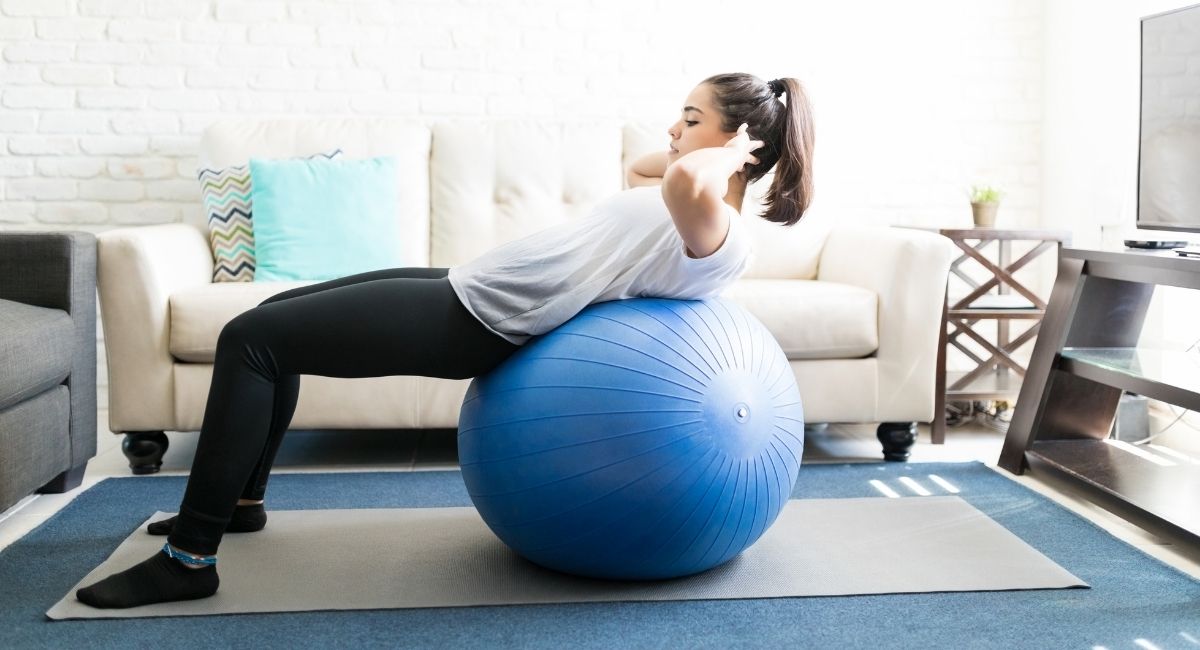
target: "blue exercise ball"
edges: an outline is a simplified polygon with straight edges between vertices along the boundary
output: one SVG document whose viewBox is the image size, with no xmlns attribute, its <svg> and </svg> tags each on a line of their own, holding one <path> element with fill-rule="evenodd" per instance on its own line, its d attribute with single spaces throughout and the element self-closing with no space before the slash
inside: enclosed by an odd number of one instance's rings
<svg viewBox="0 0 1200 650">
<path fill-rule="evenodd" d="M 754 543 L 776 519 L 793 490 L 803 451 L 803 413 L 801 399 L 785 354 L 763 325 L 737 304 L 721 299 L 694 301 L 641 298 L 597 303 L 549 333 L 530 340 L 497 368 L 472 380 L 460 412 L 458 444 L 460 465 L 469 495 L 486 524 L 509 547 L 532 562 L 557 571 L 589 577 L 628 580 L 668 579 L 701 572 L 726 562 Z"/>
</svg>

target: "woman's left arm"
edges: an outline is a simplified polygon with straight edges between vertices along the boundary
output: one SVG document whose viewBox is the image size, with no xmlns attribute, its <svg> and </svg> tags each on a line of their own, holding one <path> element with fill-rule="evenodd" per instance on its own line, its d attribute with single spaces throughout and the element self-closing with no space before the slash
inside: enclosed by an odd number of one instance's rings
<svg viewBox="0 0 1200 650">
<path fill-rule="evenodd" d="M 744 165 L 759 162 L 751 152 L 763 145 L 761 141 L 750 139 L 743 123 L 735 137 L 723 146 L 695 150 L 680 158 L 667 168 L 662 184 L 662 195 L 676 226 L 690 253 L 697 258 L 706 257 L 720 248 L 728 231 L 727 215 L 724 199 L 728 191 L 729 178 L 743 169 Z"/>
<path fill-rule="evenodd" d="M 630 188 L 653 185 L 660 185 L 668 165 L 668 151 L 656 151 L 644 155 L 633 162 L 626 174 L 627 183 Z"/>
</svg>

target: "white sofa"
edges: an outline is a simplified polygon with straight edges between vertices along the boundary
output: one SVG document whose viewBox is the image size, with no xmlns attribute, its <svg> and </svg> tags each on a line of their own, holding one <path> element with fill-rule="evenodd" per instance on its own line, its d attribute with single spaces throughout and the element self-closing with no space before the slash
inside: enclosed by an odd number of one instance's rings
<svg viewBox="0 0 1200 650">
<path fill-rule="evenodd" d="M 755 217 L 769 177 L 752 188 L 744 209 L 755 236 L 755 257 L 749 272 L 725 294 L 757 316 L 775 336 L 791 360 L 809 423 L 878 422 L 885 450 L 895 460 L 906 456 L 918 423 L 934 416 L 936 356 L 945 286 L 954 246 L 938 235 L 906 228 L 829 226 L 836 216 L 820 214 L 819 201 L 800 224 L 786 229 Z M 610 122 L 482 121 L 425 122 L 385 119 L 221 121 L 204 132 L 200 156 L 201 166 L 243 164 L 251 157 L 292 157 L 341 147 L 347 159 L 391 154 L 400 157 L 398 218 L 402 224 L 405 265 L 447 267 L 464 262 L 491 247 L 561 221 L 579 218 L 601 199 L 624 188 L 624 169 L 635 157 L 666 145 L 665 129 Z M 277 292 L 307 283 L 212 283 L 213 261 L 204 224 L 181 223 L 109 230 L 99 235 L 99 292 L 108 366 L 110 430 L 129 436 L 124 447 L 135 473 L 157 472 L 167 441 L 164 431 L 194 431 L 201 427 L 218 333 L 229 320 Z M 305 376 L 292 429 L 393 429 L 454 428 L 468 382 L 409 376 L 357 379 Z"/>
</svg>

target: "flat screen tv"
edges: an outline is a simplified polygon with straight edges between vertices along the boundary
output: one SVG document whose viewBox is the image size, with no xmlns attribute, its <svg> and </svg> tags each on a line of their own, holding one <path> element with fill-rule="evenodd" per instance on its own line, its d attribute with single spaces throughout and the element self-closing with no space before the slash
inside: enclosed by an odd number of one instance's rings
<svg viewBox="0 0 1200 650">
<path fill-rule="evenodd" d="M 1140 117 L 1136 227 L 1146 229 L 1200 232 L 1200 4 L 1141 18 Z"/>
</svg>

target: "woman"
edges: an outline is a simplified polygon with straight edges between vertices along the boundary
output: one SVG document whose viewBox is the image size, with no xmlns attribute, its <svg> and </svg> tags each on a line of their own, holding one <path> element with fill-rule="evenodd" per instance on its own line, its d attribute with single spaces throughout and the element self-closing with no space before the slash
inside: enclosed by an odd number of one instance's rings
<svg viewBox="0 0 1200 650">
<path fill-rule="evenodd" d="M 491 370 L 531 337 L 552 330 L 592 303 L 641 296 L 694 299 L 716 295 L 744 271 L 750 256 L 749 238 L 739 215 L 747 185 L 777 167 L 762 218 L 790 226 L 799 220 L 811 201 L 813 135 L 810 108 L 798 80 L 787 78 L 767 82 L 746 73 L 711 76 L 690 92 L 678 120 L 669 128 L 670 149 L 638 159 L 627 173 L 631 188 L 600 203 L 588 218 L 549 229 L 499 247 L 466 264 L 452 269 L 398 268 L 359 274 L 281 293 L 230 321 L 219 335 L 212 381 L 196 454 L 178 517 L 150 525 L 151 534 L 170 534 L 163 550 L 140 564 L 77 591 L 77 599 L 93 607 L 118 608 L 212 596 L 219 586 L 215 555 L 223 533 L 260 531 L 267 519 L 262 504 L 270 468 L 296 406 L 300 374 L 345 377 L 412 375 L 468 379 Z"/>
</svg>

